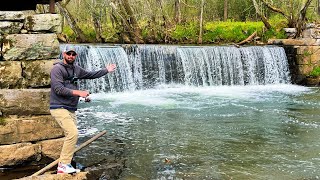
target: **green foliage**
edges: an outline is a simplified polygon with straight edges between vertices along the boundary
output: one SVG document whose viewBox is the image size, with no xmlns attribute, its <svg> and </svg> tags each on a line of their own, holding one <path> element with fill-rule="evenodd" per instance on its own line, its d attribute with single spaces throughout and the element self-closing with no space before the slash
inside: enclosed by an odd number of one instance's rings
<svg viewBox="0 0 320 180">
<path fill-rule="evenodd" d="M 81 24 L 80 27 L 88 41 L 91 42 L 95 42 L 96 37 L 96 33 L 94 28 L 85 24 Z M 73 31 L 69 26 L 65 26 L 63 29 L 63 34 L 65 34 L 68 38 L 69 40 L 74 41 L 75 41 L 77 37 L 76 38 L 76 34 Z"/>
<path fill-rule="evenodd" d="M 218 21 L 220 22 L 209 22 L 205 24 L 204 28 L 204 32 L 203 41 L 208 43 L 213 42 L 211 43 L 232 42 L 239 42 L 245 39 L 249 36 L 256 31 L 261 34 L 263 29 L 263 23 L 259 22 L 233 22 L 229 21 L 227 22 L 222 22 Z"/>
<path fill-rule="evenodd" d="M 319 77 L 320 75 L 320 67 L 318 66 L 317 68 L 316 66 L 310 74 L 310 76 L 315 77 Z"/>
<path fill-rule="evenodd" d="M 76 38 L 76 36 L 73 31 L 70 27 L 71 26 L 64 26 L 63 31 L 62 33 L 66 35 L 68 38 L 68 39 L 73 40 L 77 39 Z"/>
<path fill-rule="evenodd" d="M 92 27 L 88 25 L 85 25 L 80 27 L 86 37 L 89 42 L 95 42 L 96 37 L 96 33 L 94 27 Z"/>
<path fill-rule="evenodd" d="M 197 27 L 196 23 L 189 23 L 191 24 L 181 25 L 177 25 L 175 29 L 173 31 L 171 35 L 173 40 L 177 41 L 178 42 L 186 42 L 184 41 L 191 42 L 189 41 L 193 42 L 196 41 L 196 40 L 198 36 L 198 25 Z"/>
</svg>

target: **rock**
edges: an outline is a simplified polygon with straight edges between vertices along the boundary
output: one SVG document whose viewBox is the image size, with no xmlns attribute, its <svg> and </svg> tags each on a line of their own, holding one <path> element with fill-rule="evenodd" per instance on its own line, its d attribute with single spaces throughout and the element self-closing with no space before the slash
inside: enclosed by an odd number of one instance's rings
<svg viewBox="0 0 320 180">
<path fill-rule="evenodd" d="M 48 157 L 52 159 L 57 159 L 59 158 L 63 143 L 64 143 L 64 138 L 58 138 L 60 139 L 55 139 L 42 141 L 37 144 L 40 144 L 41 146 L 42 155 Z"/>
<path fill-rule="evenodd" d="M 0 167 L 3 166 L 10 166 L 22 164 L 28 161 L 39 161 L 41 157 L 41 152 L 40 145 L 29 143 L 18 143 L 20 144 L 8 145 L 0 146 Z"/>
<path fill-rule="evenodd" d="M 60 14 L 37 14 L 35 15 L 27 16 L 26 21 L 25 19 L 24 27 L 29 31 L 31 31 L 35 32 L 35 31 L 39 32 L 43 32 L 60 33 L 62 32 L 62 25 L 61 27 L 62 18 Z"/>
<path fill-rule="evenodd" d="M 22 64 L 22 72 L 23 78 L 22 87 L 48 87 L 50 84 L 51 79 L 50 78 L 50 72 L 55 62 L 59 62 L 61 60 L 56 59 L 54 60 L 43 60 L 27 61 L 23 61 Z"/>
<path fill-rule="evenodd" d="M 73 175 L 69 174 L 46 174 L 38 176 L 30 176 L 18 179 L 21 180 L 87 180 L 87 172 L 81 172 Z"/>
<path fill-rule="evenodd" d="M 3 60 L 9 61 L 26 60 L 47 59 L 51 59 L 59 56 L 60 52 L 60 48 L 58 40 L 56 34 L 50 33 L 52 34 L 11 34 L 6 36 L 3 41 L 3 45 L 2 49 L 3 53 Z"/>
<path fill-rule="evenodd" d="M 21 116 L 38 115 L 50 115 L 49 106 L 50 90 L 51 89 L 48 88 L 44 89 L 0 89 L 0 110 L 3 114 L 4 116 L 15 115 Z"/>
<path fill-rule="evenodd" d="M 0 34 L 14 34 L 19 33 L 23 26 L 23 23 L 21 22 L 4 21 L 0 21 Z"/>
<path fill-rule="evenodd" d="M 24 142 L 33 142 L 43 140 L 63 137 L 63 131 L 58 124 L 51 115 L 45 116 L 38 116 L 18 118 L 17 119 L 11 118 L 5 118 L 6 125 L 0 125 L 0 144 L 10 144 Z M 56 144 L 57 147 L 51 149 L 56 152 L 55 148 L 61 148 Z M 46 144 L 48 143 L 43 143 Z"/>
<path fill-rule="evenodd" d="M 22 22 L 25 18 L 25 13 L 22 11 L 0 11 L 0 20 L 9 20 L 18 21 L 16 20 L 20 21 L 19 20 Z"/>
<path fill-rule="evenodd" d="M 0 84 L 0 88 L 10 89 L 11 88 L 17 87 L 17 88 L 21 87 L 22 81 L 23 79 L 21 75 L 22 73 L 21 62 L 15 61 L 3 61 L 5 62 L 0 62 Z"/>
<path fill-rule="evenodd" d="M 283 28 L 283 29 L 285 32 L 288 38 L 292 38 L 295 37 L 297 30 L 296 28 Z"/>
</svg>

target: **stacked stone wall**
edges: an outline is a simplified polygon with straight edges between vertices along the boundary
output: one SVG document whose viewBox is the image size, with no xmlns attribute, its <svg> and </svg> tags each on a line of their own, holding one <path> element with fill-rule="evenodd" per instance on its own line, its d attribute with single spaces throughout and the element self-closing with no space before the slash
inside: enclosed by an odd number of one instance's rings
<svg viewBox="0 0 320 180">
<path fill-rule="evenodd" d="M 320 68 L 320 25 L 312 24 L 308 24 L 305 29 L 302 33 L 302 37 L 298 39 L 273 39 L 269 40 L 268 44 L 283 46 L 285 48 L 290 68 L 292 78 L 292 82 L 296 84 L 310 86 L 320 86 L 320 77 L 316 77 L 312 76 L 312 71 L 316 68 Z"/>
<path fill-rule="evenodd" d="M 53 159 L 57 159 L 60 152 L 63 140 L 63 131 L 51 116 L 49 111 L 50 71 L 54 63 L 59 61 L 60 48 L 58 39 L 56 34 L 61 33 L 62 17 L 58 14 L 38 14 L 34 11 L 0 11 L 0 42 L 1 46 L 0 63 L 0 167 L 11 167 L 30 164 L 41 164 L 42 160 L 49 158 Z"/>
</svg>

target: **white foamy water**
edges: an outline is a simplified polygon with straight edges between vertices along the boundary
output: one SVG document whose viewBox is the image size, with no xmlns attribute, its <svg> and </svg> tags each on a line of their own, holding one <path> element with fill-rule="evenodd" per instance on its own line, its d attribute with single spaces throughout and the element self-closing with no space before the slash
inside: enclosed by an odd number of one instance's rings
<svg viewBox="0 0 320 180">
<path fill-rule="evenodd" d="M 148 106 L 153 106 L 172 105 L 179 104 L 179 99 L 184 99 L 189 97 L 185 97 L 191 94 L 200 98 L 213 97 L 217 97 L 238 100 L 256 101 L 263 100 L 268 97 L 268 94 L 273 93 L 278 93 L 290 95 L 296 95 L 302 93 L 306 93 L 310 91 L 310 88 L 301 86 L 286 84 L 277 84 L 273 85 L 262 85 L 240 86 L 220 86 L 200 87 L 177 85 L 165 85 L 159 86 L 154 89 L 131 91 L 112 93 L 97 93 L 90 96 L 92 100 L 104 100 L 111 101 L 111 105 L 128 104 L 136 104 Z"/>
</svg>

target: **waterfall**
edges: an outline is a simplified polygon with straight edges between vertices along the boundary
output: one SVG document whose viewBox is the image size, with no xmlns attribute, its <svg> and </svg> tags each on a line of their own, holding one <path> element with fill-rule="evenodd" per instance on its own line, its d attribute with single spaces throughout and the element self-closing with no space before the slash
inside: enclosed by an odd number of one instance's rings
<svg viewBox="0 0 320 180">
<path fill-rule="evenodd" d="M 108 64 L 113 63 L 117 64 L 117 68 L 115 72 L 100 78 L 91 80 L 82 80 L 79 88 L 88 89 L 92 92 L 106 92 L 110 91 L 114 92 L 153 88 L 158 85 L 172 83 L 193 86 L 249 85 L 286 84 L 290 83 L 290 77 L 287 59 L 284 48 L 275 46 L 254 46 L 237 48 L 232 46 L 181 46 L 159 45 L 116 45 L 112 46 L 94 45 L 75 45 L 79 54 L 76 61 L 79 65 L 88 70 L 97 70 L 104 67 Z M 61 45 L 62 50 L 65 45 Z"/>
</svg>

